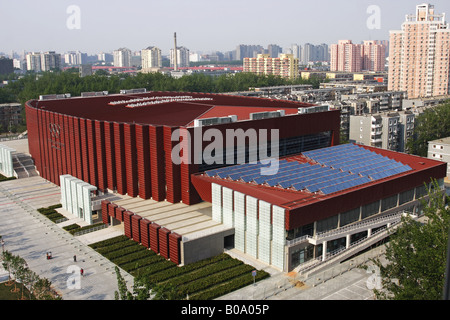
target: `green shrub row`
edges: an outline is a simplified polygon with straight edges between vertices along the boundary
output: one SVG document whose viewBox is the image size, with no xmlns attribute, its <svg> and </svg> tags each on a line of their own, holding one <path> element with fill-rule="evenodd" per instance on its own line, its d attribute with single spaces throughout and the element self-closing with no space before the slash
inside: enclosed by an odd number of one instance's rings
<svg viewBox="0 0 450 320">
<path fill-rule="evenodd" d="M 113 245 L 103 247 L 96 249 L 100 254 L 104 255 L 108 255 L 108 254 L 116 251 L 120 251 L 128 247 L 135 247 L 139 246 L 139 244 L 133 241 L 129 241 L 127 242 L 120 242 L 112 244 Z"/>
<path fill-rule="evenodd" d="M 89 245 L 91 248 L 96 249 L 110 246 L 110 245 L 122 242 L 128 241 L 130 240 L 127 236 L 123 235 L 121 235 L 116 237 L 100 241 Z"/>
<path fill-rule="evenodd" d="M 142 276 L 149 282 L 153 284 L 168 284 L 176 288 L 178 297 L 184 297 L 189 294 L 190 299 L 199 299 L 203 300 L 212 299 L 251 284 L 253 280 L 251 273 L 254 267 L 243 263 L 242 261 L 235 259 L 224 253 L 211 258 L 205 259 L 185 266 L 179 267 L 174 263 L 165 259 L 161 256 L 123 235 L 89 245 L 114 263 L 134 276 Z M 263 271 L 258 271 L 255 281 L 259 281 L 271 275 Z"/>
<path fill-rule="evenodd" d="M 54 222 L 59 219 L 64 218 L 66 217 L 55 210 L 55 207 L 58 207 L 58 205 L 53 205 L 53 206 L 42 208 L 37 209 L 37 211 L 45 216 Z"/>
<path fill-rule="evenodd" d="M 139 251 L 123 256 L 110 260 L 114 263 L 120 266 L 121 266 L 134 261 L 139 260 L 145 259 L 149 257 L 159 257 L 155 254 L 152 255 L 152 254 L 146 250 L 139 250 Z"/>
<path fill-rule="evenodd" d="M 15 177 L 7 177 L 3 175 L 0 174 L 0 182 L 3 181 L 15 180 L 17 178 Z"/>
<path fill-rule="evenodd" d="M 122 257 L 141 250 L 147 250 L 145 247 L 137 244 L 138 245 L 134 245 L 128 246 L 125 248 L 121 250 L 117 250 L 103 254 L 105 257 L 112 261 L 120 257 Z"/>
<path fill-rule="evenodd" d="M 120 265 L 123 269 L 132 274 L 134 270 L 145 268 L 143 267 L 148 267 L 153 264 L 157 264 L 158 263 L 166 260 L 160 256 L 156 255 L 151 255 L 153 256 L 148 256 L 138 260 L 128 262 L 128 263 Z"/>
<path fill-rule="evenodd" d="M 168 260 L 167 260 L 160 256 L 157 256 L 161 258 L 161 261 L 134 270 L 132 274 L 135 276 L 144 276 L 146 277 L 152 274 L 166 270 L 174 268 L 177 268 L 176 264 Z"/>
<path fill-rule="evenodd" d="M 242 274 L 249 273 L 255 268 L 250 265 L 243 264 L 217 273 L 213 276 L 198 279 L 197 281 L 186 283 L 188 284 L 178 286 L 177 290 L 181 296 L 186 296 L 186 294 L 192 294 L 221 283 L 229 280 L 235 277 L 241 276 Z"/>
<path fill-rule="evenodd" d="M 193 271 L 197 270 L 206 266 L 231 259 L 232 259 L 228 254 L 223 253 L 216 256 L 206 259 L 202 260 L 180 267 L 175 268 L 158 273 L 152 275 L 148 277 L 148 281 L 152 283 L 159 283 L 171 278 L 180 276 Z"/>
<path fill-rule="evenodd" d="M 78 224 L 72 224 L 70 225 L 65 226 L 62 228 L 66 231 L 70 232 L 72 230 L 77 230 L 81 228 Z"/>
<path fill-rule="evenodd" d="M 214 276 L 218 273 L 228 269 L 230 269 L 243 264 L 243 262 L 237 259 L 231 259 L 219 264 L 214 264 L 206 266 L 202 268 L 189 273 L 184 274 L 166 281 L 175 286 L 184 285 L 190 282 L 195 281 L 199 279 L 207 277 Z"/>
<path fill-rule="evenodd" d="M 189 296 L 189 299 L 194 300 L 211 300 L 246 286 L 252 284 L 254 280 L 251 274 L 246 274 L 235 278 L 225 283 L 220 284 L 194 294 Z M 268 278 L 271 275 L 262 270 L 258 270 L 257 274 L 255 278 L 255 282 Z"/>
</svg>

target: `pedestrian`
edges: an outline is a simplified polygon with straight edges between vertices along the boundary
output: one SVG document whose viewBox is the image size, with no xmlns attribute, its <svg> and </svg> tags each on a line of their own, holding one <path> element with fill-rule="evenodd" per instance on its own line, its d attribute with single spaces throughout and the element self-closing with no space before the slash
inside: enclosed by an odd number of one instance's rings
<svg viewBox="0 0 450 320">
<path fill-rule="evenodd" d="M 80 272 L 81 276 L 84 276 L 84 271 L 81 267 Z"/>
<path fill-rule="evenodd" d="M 74 262 L 78 261 L 76 259 L 76 255 L 74 255 L 73 258 Z"/>
</svg>

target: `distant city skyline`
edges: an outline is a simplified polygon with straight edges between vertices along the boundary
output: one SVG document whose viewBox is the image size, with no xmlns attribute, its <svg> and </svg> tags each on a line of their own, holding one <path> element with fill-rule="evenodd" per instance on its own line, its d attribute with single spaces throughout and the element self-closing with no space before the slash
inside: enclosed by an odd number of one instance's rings
<svg viewBox="0 0 450 320">
<path fill-rule="evenodd" d="M 150 46 L 156 46 L 162 50 L 162 54 L 167 55 L 173 46 L 173 33 L 177 32 L 178 45 L 186 47 L 192 52 L 232 51 L 240 44 L 261 45 L 266 47 L 270 44 L 276 44 L 285 49 L 293 44 L 320 43 L 332 44 L 344 39 L 359 43 L 365 40 L 389 40 L 389 30 L 399 30 L 407 14 L 413 14 L 416 6 L 424 1 L 400 0 L 395 1 L 379 0 L 342 0 L 338 1 L 324 0 L 314 1 L 284 0 L 275 1 L 261 0 L 231 1 L 223 2 L 207 0 L 191 0 L 142 1 L 132 0 L 126 1 L 44 0 L 0 1 L 0 19 L 4 28 L 0 35 L 0 51 L 9 54 L 12 50 L 19 53 L 26 51 L 54 51 L 61 53 L 77 50 L 93 55 L 102 52 L 111 52 L 123 46 L 133 51 L 139 51 Z M 450 14 L 450 2 L 446 0 L 427 1 L 434 6 L 438 12 Z"/>
</svg>

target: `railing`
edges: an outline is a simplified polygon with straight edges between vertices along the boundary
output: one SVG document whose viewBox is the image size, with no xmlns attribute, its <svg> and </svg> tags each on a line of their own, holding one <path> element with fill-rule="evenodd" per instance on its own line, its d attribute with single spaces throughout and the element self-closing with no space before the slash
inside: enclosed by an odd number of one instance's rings
<svg viewBox="0 0 450 320">
<path fill-rule="evenodd" d="M 384 216 L 372 219 L 363 221 L 336 229 L 329 231 L 325 231 L 317 233 L 313 236 L 307 235 L 291 240 L 286 240 L 286 245 L 289 246 L 307 241 L 310 239 L 319 240 L 328 237 L 344 233 L 347 233 L 353 230 L 388 221 L 393 220 L 395 221 L 396 218 L 401 218 L 399 217 L 407 211 L 403 210 L 402 211 L 398 211 Z"/>
<path fill-rule="evenodd" d="M 388 232 L 392 227 L 400 223 L 400 220 L 393 222 L 390 228 L 385 227 L 381 228 L 375 232 L 369 237 L 367 236 L 360 239 L 352 243 L 351 243 L 349 247 L 342 247 L 335 250 L 327 253 L 324 261 L 322 255 L 302 264 L 295 269 L 299 273 L 304 274 L 308 271 L 310 271 L 314 268 L 318 266 L 322 266 L 335 262 L 331 259 L 343 253 L 349 254 L 357 251 L 357 247 L 362 244 L 369 240 L 378 241 L 378 235 L 384 232 Z"/>
<path fill-rule="evenodd" d="M 84 230 L 76 232 L 72 235 L 76 236 L 83 235 L 92 232 L 100 230 L 108 227 L 108 225 L 104 224 L 102 224 L 102 225 L 94 227 Z"/>
</svg>

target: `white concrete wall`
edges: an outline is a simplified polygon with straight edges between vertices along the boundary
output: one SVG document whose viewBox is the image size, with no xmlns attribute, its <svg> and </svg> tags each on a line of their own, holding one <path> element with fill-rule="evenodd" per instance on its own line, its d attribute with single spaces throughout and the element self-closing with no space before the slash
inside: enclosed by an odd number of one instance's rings
<svg viewBox="0 0 450 320">
<path fill-rule="evenodd" d="M 234 229 L 235 248 L 245 253 L 254 258 L 258 259 L 279 269 L 284 271 L 285 263 L 285 210 L 269 203 L 222 186 L 212 183 L 212 216 L 214 221 L 218 221 L 229 227 Z"/>
<path fill-rule="evenodd" d="M 9 147 L 4 145 L 0 145 L 0 173 L 6 177 L 11 177 L 15 176 L 15 173 L 13 168 L 13 164 L 12 153 L 16 151 L 15 149 Z"/>
<path fill-rule="evenodd" d="M 98 190 L 97 188 L 85 182 L 70 175 L 60 175 L 61 197 L 61 202 L 63 209 L 82 219 L 88 223 L 92 225 L 92 191 Z"/>
</svg>

